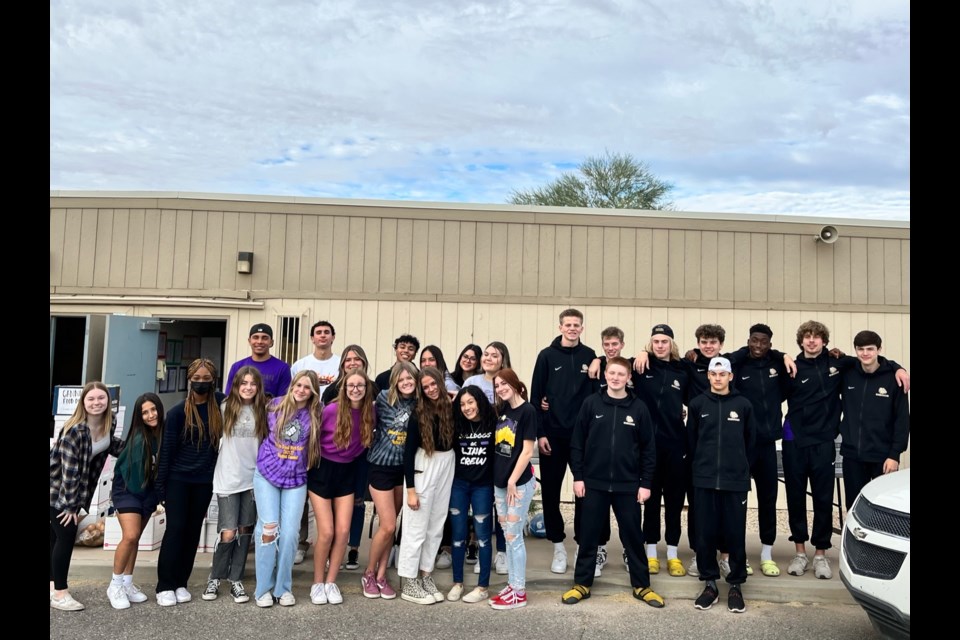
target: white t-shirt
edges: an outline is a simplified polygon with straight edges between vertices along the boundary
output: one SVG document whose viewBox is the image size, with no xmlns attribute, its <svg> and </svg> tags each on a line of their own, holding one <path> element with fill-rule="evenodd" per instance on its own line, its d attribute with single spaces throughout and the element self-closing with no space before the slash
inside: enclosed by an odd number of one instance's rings
<svg viewBox="0 0 960 640">
<path fill-rule="evenodd" d="M 330 358 L 326 360 L 317 359 L 312 353 L 296 361 L 291 367 L 291 377 L 303 370 L 312 370 L 320 376 L 330 376 L 331 382 L 336 379 L 339 372 L 340 356 L 336 354 L 332 354 Z M 319 391 L 321 396 L 328 384 L 321 384 Z"/>
<path fill-rule="evenodd" d="M 495 404 L 494 397 L 494 386 L 492 381 L 486 379 L 483 374 L 478 374 L 465 379 L 463 387 L 471 385 L 478 386 L 484 392 L 491 404 Z"/>
<path fill-rule="evenodd" d="M 256 436 L 254 415 L 252 406 L 244 405 L 241 409 L 230 437 L 221 437 L 218 457 L 213 480 L 213 490 L 215 495 L 229 495 L 253 489 L 253 479 L 260 444 Z"/>
</svg>

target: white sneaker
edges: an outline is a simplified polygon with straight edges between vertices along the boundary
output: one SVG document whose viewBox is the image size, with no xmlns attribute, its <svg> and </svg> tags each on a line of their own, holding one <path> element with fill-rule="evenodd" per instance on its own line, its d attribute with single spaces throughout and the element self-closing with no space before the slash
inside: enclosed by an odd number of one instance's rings
<svg viewBox="0 0 960 640">
<path fill-rule="evenodd" d="M 123 588 L 123 584 L 117 584 L 112 582 L 106 591 L 111 605 L 115 609 L 126 609 L 130 607 L 130 602 Z"/>
<path fill-rule="evenodd" d="M 474 565 L 473 572 L 475 574 L 480 574 L 480 563 L 478 562 Z"/>
<path fill-rule="evenodd" d="M 55 596 L 50 599 L 50 606 L 56 609 L 64 611 L 79 611 L 85 609 L 84 605 L 73 598 L 71 594 L 68 593 L 61 598 Z"/>
<path fill-rule="evenodd" d="M 124 590 L 130 603 L 140 603 L 148 601 L 148 596 L 142 592 L 138 586 L 132 583 L 124 583 Z"/>
<path fill-rule="evenodd" d="M 687 567 L 687 575 L 695 577 L 699 577 L 699 572 L 697 564 L 696 556 L 695 554 L 693 558 Z"/>
<path fill-rule="evenodd" d="M 274 606 L 274 599 L 272 593 L 268 591 L 256 599 L 256 603 L 258 607 L 266 608 Z"/>
<path fill-rule="evenodd" d="M 797 553 L 791 562 L 788 567 L 788 574 L 796 576 L 802 576 L 808 568 L 809 562 L 807 555 L 804 553 Z"/>
<path fill-rule="evenodd" d="M 814 555 L 813 565 L 815 576 L 819 579 L 832 579 L 832 570 L 830 566 L 829 561 L 826 556 L 822 554 Z"/>
<path fill-rule="evenodd" d="M 328 601 L 324 583 L 316 583 L 311 586 L 310 594 L 311 602 L 316 605 L 320 605 L 327 604 Z"/>
<path fill-rule="evenodd" d="M 450 553 L 446 550 L 442 550 L 438 556 L 435 563 L 435 568 L 440 569 L 446 569 L 452 567 L 452 557 Z"/>
<path fill-rule="evenodd" d="M 192 601 L 192 596 L 190 592 L 186 588 L 180 587 L 175 590 L 175 597 L 178 603 L 184 603 Z"/>
<path fill-rule="evenodd" d="M 285 592 L 279 599 L 279 604 L 282 606 L 294 606 L 296 603 L 296 599 L 294 595 L 290 592 Z"/>
<path fill-rule="evenodd" d="M 171 590 L 158 592 L 156 595 L 156 600 L 158 605 L 164 607 L 174 606 L 178 604 L 175 592 Z"/>
<path fill-rule="evenodd" d="M 473 590 L 462 597 L 462 601 L 465 603 L 474 603 L 483 601 L 488 599 L 489 595 L 488 591 L 485 587 L 476 586 Z"/>
<path fill-rule="evenodd" d="M 720 573 L 722 578 L 726 578 L 730 574 L 731 570 L 728 558 L 720 558 L 718 562 L 719 568 Z"/>
<path fill-rule="evenodd" d="M 305 556 L 306 551 L 302 548 L 298 547 L 295 553 L 294 562 L 295 565 L 298 565 L 304 562 Z"/>
<path fill-rule="evenodd" d="M 454 584 L 446 596 L 446 600 L 453 602 L 459 601 L 461 598 L 463 590 L 463 584 Z"/>
<path fill-rule="evenodd" d="M 566 572 L 567 566 L 567 553 L 562 543 L 555 543 L 553 557 L 550 570 L 551 572 L 561 574 Z"/>
<path fill-rule="evenodd" d="M 508 567 L 506 555 L 504 552 L 499 552 L 498 550 L 495 560 L 495 570 L 498 575 L 504 575 L 508 574 Z"/>
<path fill-rule="evenodd" d="M 601 577 L 602 571 L 607 561 L 607 552 L 605 546 L 599 545 L 597 551 L 594 577 Z"/>
<path fill-rule="evenodd" d="M 328 603 L 333 605 L 342 604 L 343 598 L 338 586 L 334 583 L 325 583 L 325 590 Z"/>
</svg>

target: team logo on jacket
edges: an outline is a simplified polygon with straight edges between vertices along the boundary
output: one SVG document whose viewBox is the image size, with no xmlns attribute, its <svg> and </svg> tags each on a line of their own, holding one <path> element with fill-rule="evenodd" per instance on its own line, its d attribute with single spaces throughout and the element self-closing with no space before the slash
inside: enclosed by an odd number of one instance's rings
<svg viewBox="0 0 960 640">
<path fill-rule="evenodd" d="M 680 388 L 680 384 L 679 381 L 675 379 L 672 384 L 672 386 L 674 389 L 678 389 Z"/>
<path fill-rule="evenodd" d="M 729 422 L 730 421 L 738 421 L 740 420 L 739 416 L 736 411 L 731 411 L 728 417 Z"/>
<path fill-rule="evenodd" d="M 778 374 L 776 370 L 777 369 L 771 368 L 770 367 L 769 372 L 770 373 L 769 377 L 778 377 Z"/>
<path fill-rule="evenodd" d="M 877 392 L 875 395 L 879 397 L 888 397 L 888 393 L 886 389 L 883 387 L 879 387 Z"/>
<path fill-rule="evenodd" d="M 629 425 L 633 425 L 634 423 L 633 417 L 629 415 L 627 415 L 625 419 L 624 423 Z"/>
<path fill-rule="evenodd" d="M 836 367 L 831 366 L 830 368 L 829 366 L 829 376 L 833 376 L 838 374 L 839 372 Z"/>
<path fill-rule="evenodd" d="M 588 371 L 588 365 L 586 364 L 582 364 L 581 371 L 581 373 L 587 373 Z"/>
</svg>

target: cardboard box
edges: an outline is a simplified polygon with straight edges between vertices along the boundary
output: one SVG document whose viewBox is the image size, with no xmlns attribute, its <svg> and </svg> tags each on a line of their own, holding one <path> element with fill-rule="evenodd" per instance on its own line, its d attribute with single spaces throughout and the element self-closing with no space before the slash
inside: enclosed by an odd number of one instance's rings
<svg viewBox="0 0 960 640">
<path fill-rule="evenodd" d="M 139 540 L 138 549 L 147 551 L 159 549 L 166 527 L 166 514 L 162 512 L 155 512 L 151 517 Z M 114 515 L 106 518 L 106 523 L 104 535 L 104 550 L 115 550 L 122 538 L 122 533 L 118 518 Z"/>
</svg>

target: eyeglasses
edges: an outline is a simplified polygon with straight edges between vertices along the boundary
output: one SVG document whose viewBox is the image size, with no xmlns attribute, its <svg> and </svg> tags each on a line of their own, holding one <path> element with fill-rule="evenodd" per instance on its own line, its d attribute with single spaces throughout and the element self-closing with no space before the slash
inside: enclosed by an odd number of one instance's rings
<svg viewBox="0 0 960 640">
<path fill-rule="evenodd" d="M 346 386 L 348 390 L 361 390 L 359 391 L 365 390 L 365 389 L 367 385 L 365 384 L 347 384 Z"/>
<path fill-rule="evenodd" d="M 472 355 L 465 355 L 461 358 L 470 361 L 475 361 L 477 360 L 476 356 Z"/>
</svg>

